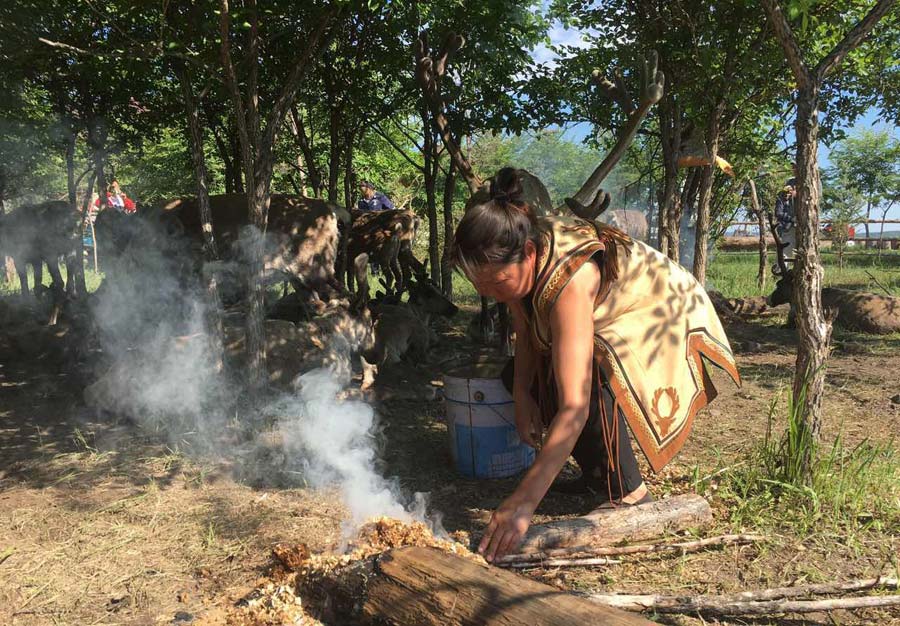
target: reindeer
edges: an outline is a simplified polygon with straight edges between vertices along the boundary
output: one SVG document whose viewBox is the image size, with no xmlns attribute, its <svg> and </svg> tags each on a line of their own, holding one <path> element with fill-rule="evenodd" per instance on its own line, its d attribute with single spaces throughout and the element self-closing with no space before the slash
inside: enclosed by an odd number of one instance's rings
<svg viewBox="0 0 900 626">
<path fill-rule="evenodd" d="M 385 274 L 385 287 L 388 292 L 394 291 L 402 292 L 409 278 L 409 271 L 401 267 L 401 248 L 411 250 L 420 222 L 419 218 L 410 210 L 389 210 L 388 211 L 366 212 L 352 211 L 353 220 L 348 243 L 348 251 L 349 257 L 354 265 L 358 299 L 366 301 L 368 293 L 368 274 L 360 271 L 365 268 L 369 260 L 377 261 Z M 357 261 L 363 253 L 368 256 L 365 264 L 360 265 Z"/>
<path fill-rule="evenodd" d="M 661 99 L 664 87 L 664 76 L 657 68 L 657 55 L 652 51 L 644 61 L 641 71 L 639 100 L 636 104 L 629 94 L 620 75 L 616 74 L 612 82 L 597 71 L 592 72 L 592 82 L 614 101 L 622 107 L 628 118 L 620 132 L 615 145 L 572 198 L 566 198 L 562 206 L 553 208 L 546 186 L 535 176 L 525 170 L 518 170 L 526 201 L 538 215 L 571 213 L 589 221 L 596 220 L 610 205 L 610 196 L 600 188 L 602 182 L 625 153 L 651 106 Z M 471 195 L 466 205 L 466 209 L 489 200 L 489 181 L 482 181 L 475 173 L 452 134 L 446 114 L 446 102 L 440 90 L 449 57 L 464 46 L 466 39 L 454 33 L 448 34 L 435 58 L 431 56 L 426 34 L 422 32 L 414 44 L 416 67 L 415 74 L 442 140 L 456 167 L 466 182 Z M 501 347 L 505 354 L 510 354 L 509 335 L 509 314 L 506 306 L 498 306 Z M 483 333 L 490 329 L 490 316 L 487 299 L 482 298 L 480 316 Z"/>
<path fill-rule="evenodd" d="M 50 201 L 21 207 L 13 213 L 0 216 L 0 255 L 8 255 L 13 259 L 20 282 L 22 296 L 28 297 L 27 265 L 32 265 L 34 272 L 34 297 L 41 290 L 43 262 L 47 264 L 53 283 L 53 289 L 56 294 L 62 294 L 64 290 L 70 292 L 74 286 L 73 278 L 76 271 L 77 254 L 76 248 L 80 215 L 69 203 L 62 201 Z M 60 257 L 65 257 L 67 272 L 67 283 L 63 281 L 59 267 Z"/>
<path fill-rule="evenodd" d="M 900 297 L 886 296 L 865 292 L 829 287 L 824 287 L 821 292 L 822 304 L 836 325 L 849 329 L 872 334 L 887 334 L 900 332 Z M 771 216 L 769 215 L 770 230 L 775 238 L 777 265 L 780 277 L 774 290 L 766 300 L 771 307 L 790 302 L 792 306 L 789 321 L 793 319 L 794 276 L 792 267 L 788 266 L 784 253 L 785 244 L 781 242 Z"/>
<path fill-rule="evenodd" d="M 328 298 L 336 287 L 335 266 L 339 234 L 338 221 L 349 222 L 349 214 L 343 209 L 324 200 L 290 195 L 272 194 L 264 246 L 264 267 L 271 278 L 287 277 L 298 290 L 305 287 Z M 159 255 L 177 256 L 194 264 L 193 270 L 198 270 L 202 262 L 203 232 L 196 198 L 178 198 L 133 216 L 106 211 L 98 216 L 96 227 L 101 251 L 115 262 L 127 259 L 133 245 L 162 246 Z M 246 198 L 243 194 L 210 195 L 214 232 L 223 260 L 203 268 L 221 273 L 220 288 L 224 298 L 243 293 L 243 282 L 237 274 L 244 254 L 242 234 L 249 223 Z"/>
</svg>

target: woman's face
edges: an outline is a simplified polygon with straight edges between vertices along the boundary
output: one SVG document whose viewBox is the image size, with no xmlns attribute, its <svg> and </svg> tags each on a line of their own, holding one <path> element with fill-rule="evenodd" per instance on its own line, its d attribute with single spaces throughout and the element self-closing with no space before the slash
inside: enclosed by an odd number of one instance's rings
<svg viewBox="0 0 900 626">
<path fill-rule="evenodd" d="M 495 264 L 485 265 L 477 268 L 469 278 L 480 295 L 492 298 L 503 303 L 510 303 L 524 298 L 533 288 L 536 257 L 536 250 L 534 244 L 530 241 L 525 244 L 524 256 L 521 261 L 507 264 Z"/>
</svg>

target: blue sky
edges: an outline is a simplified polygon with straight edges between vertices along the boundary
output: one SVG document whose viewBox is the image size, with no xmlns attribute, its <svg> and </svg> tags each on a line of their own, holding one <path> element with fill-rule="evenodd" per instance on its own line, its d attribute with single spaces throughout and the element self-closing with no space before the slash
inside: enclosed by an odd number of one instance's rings
<svg viewBox="0 0 900 626">
<path fill-rule="evenodd" d="M 550 39 L 554 45 L 570 45 L 580 47 L 589 46 L 583 40 L 582 31 L 566 28 L 557 22 L 550 28 Z M 854 126 L 858 128 L 867 128 L 888 130 L 895 137 L 900 138 L 900 128 L 893 124 L 883 120 L 879 111 L 873 108 L 867 111 L 861 118 L 857 120 Z M 588 124 L 576 124 L 567 128 L 565 136 L 573 140 L 581 140 L 593 130 Z M 552 64 L 556 56 L 547 46 L 540 44 L 533 52 L 535 62 Z M 829 154 L 830 150 L 827 145 L 819 143 L 819 155 L 820 167 L 825 168 L 830 167 Z M 888 219 L 900 219 L 900 206 L 896 206 L 888 214 Z M 842 128 L 850 130 L 848 124 L 839 124 Z M 793 131 L 789 133 L 788 141 L 793 141 Z"/>
</svg>

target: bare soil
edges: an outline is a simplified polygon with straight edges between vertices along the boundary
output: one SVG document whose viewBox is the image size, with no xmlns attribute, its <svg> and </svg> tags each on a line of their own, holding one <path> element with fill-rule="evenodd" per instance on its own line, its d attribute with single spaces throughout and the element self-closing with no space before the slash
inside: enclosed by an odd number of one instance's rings
<svg viewBox="0 0 900 626">
<path fill-rule="evenodd" d="M 344 513 L 338 495 L 301 488 L 262 487 L 244 483 L 233 459 L 205 459 L 174 452 L 164 438 L 111 416 L 96 416 L 82 406 L 81 391 L 91 376 L 75 370 L 53 342 L 23 344 L 21 325 L 5 325 L 0 332 L 0 624 L 187 624 L 194 615 L 241 598 L 265 572 L 275 543 L 305 543 L 315 552 L 339 547 Z M 603 569 L 553 570 L 528 574 L 566 589 L 687 594 L 728 592 L 790 584 L 872 576 L 897 567 L 900 536 L 848 542 L 842 536 L 795 537 L 787 528 L 760 547 L 736 547 L 708 553 L 635 559 Z M 466 530 L 477 536 L 494 508 L 514 488 L 515 480 L 475 481 L 460 479 L 451 465 L 440 401 L 434 398 L 434 385 L 453 359 L 470 356 L 477 348 L 465 339 L 464 318 L 442 330 L 441 343 L 426 363 L 403 363 L 381 374 L 374 401 L 384 425 L 384 472 L 397 477 L 406 493 L 430 492 L 430 510 L 442 512 L 446 530 Z M 770 320 L 729 327 L 745 385 L 739 390 L 719 376 L 720 398 L 698 417 L 692 437 L 681 455 L 658 476 L 650 476 L 651 490 L 659 497 L 689 489 L 696 478 L 738 461 L 764 436 L 770 402 L 790 381 L 794 362 L 792 333 Z M 840 432 L 850 441 L 891 442 L 900 432 L 900 406 L 890 399 L 900 392 L 900 337 L 878 338 L 839 334 L 829 367 L 826 406 L 828 438 Z M 882 610 L 738 621 L 732 623 L 900 624 L 900 611 Z M 537 521 L 583 513 L 592 508 L 590 500 L 549 496 L 538 511 Z M 719 530 L 755 530 L 730 528 L 724 503 L 711 494 Z M 658 618 L 667 623 L 702 623 L 695 618 Z"/>
</svg>

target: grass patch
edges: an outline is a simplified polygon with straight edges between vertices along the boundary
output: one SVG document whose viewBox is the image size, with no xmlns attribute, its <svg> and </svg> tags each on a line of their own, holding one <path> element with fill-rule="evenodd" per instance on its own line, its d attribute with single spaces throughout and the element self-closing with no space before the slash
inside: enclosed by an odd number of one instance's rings
<svg viewBox="0 0 900 626">
<path fill-rule="evenodd" d="M 769 411 L 766 438 L 741 461 L 695 482 L 700 494 L 714 490 L 725 505 L 730 523 L 737 527 L 784 530 L 802 538 L 822 533 L 839 535 L 849 544 L 862 533 L 871 532 L 893 535 L 900 532 L 900 457 L 893 441 L 878 445 L 867 440 L 849 448 L 839 434 L 830 445 L 816 449 L 807 430 L 800 420 L 798 407 L 802 402 L 802 396 L 797 403 L 788 400 L 785 419 L 780 419 L 777 397 Z M 813 455 L 809 475 L 803 471 L 801 461 L 806 453 Z"/>
<path fill-rule="evenodd" d="M 859 250 L 845 256 L 843 269 L 838 267 L 836 256 L 829 251 L 823 251 L 821 256 L 825 274 L 825 285 L 872 292 L 881 294 L 885 293 L 878 283 L 888 289 L 894 296 L 900 296 L 900 251 L 882 251 L 880 259 L 875 250 Z M 756 281 L 758 266 L 758 254 L 754 252 L 717 252 L 709 269 L 707 287 L 721 292 L 727 297 L 743 297 L 770 294 L 776 283 L 771 275 L 767 277 L 766 289 L 760 290 Z M 775 256 L 771 252 L 769 256 L 770 266 L 775 263 Z"/>
<path fill-rule="evenodd" d="M 95 291 L 99 286 L 102 281 L 104 276 L 102 272 L 95 272 L 87 267 L 85 269 L 85 282 L 89 293 Z M 0 295 L 20 294 L 20 282 L 18 276 L 14 275 L 11 282 L 0 280 Z M 52 278 L 48 272 L 44 270 L 41 283 L 46 287 L 50 287 L 52 283 Z M 27 270 L 28 280 L 30 290 L 34 288 L 34 277 L 33 268 L 29 266 Z M 60 269 L 63 280 L 67 280 L 67 275 L 66 268 L 61 265 Z"/>
</svg>

